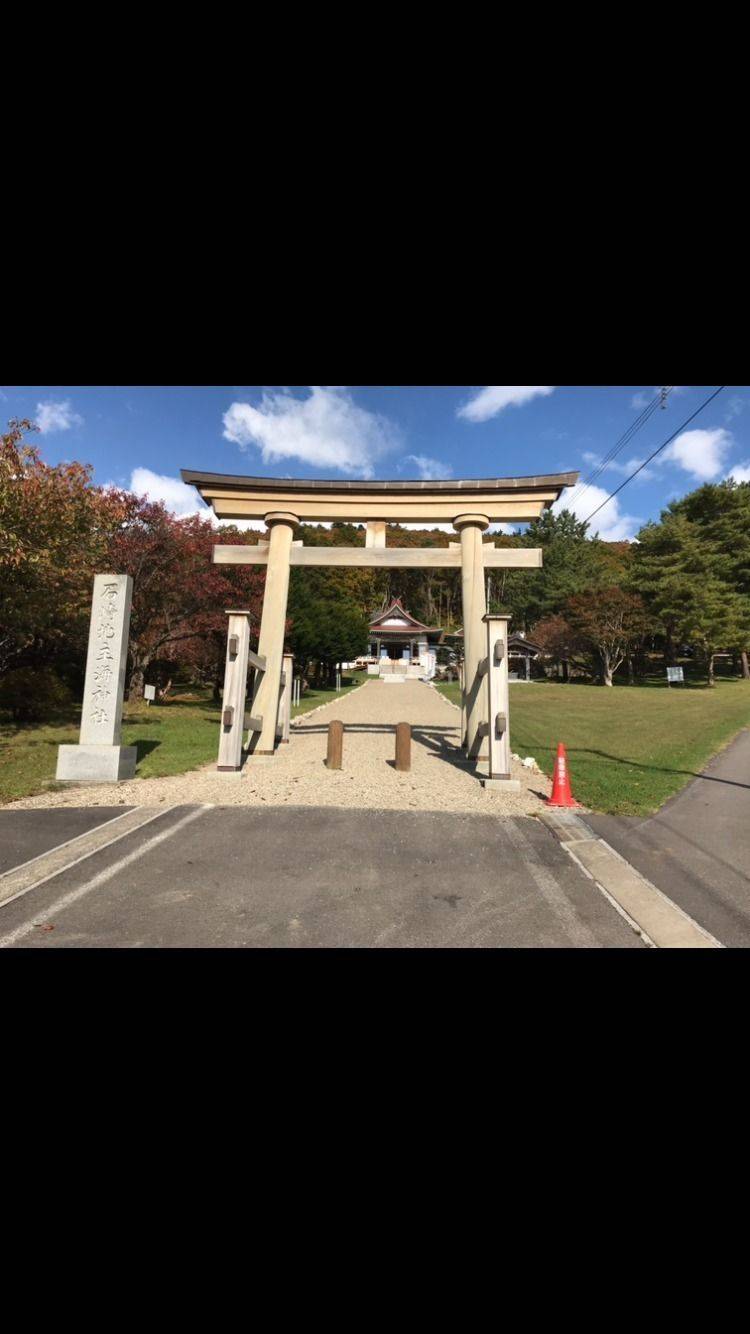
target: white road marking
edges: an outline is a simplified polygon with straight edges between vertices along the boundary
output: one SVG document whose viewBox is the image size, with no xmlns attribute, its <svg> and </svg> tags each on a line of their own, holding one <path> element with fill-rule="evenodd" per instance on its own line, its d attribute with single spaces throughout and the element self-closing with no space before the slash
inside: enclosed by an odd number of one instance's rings
<svg viewBox="0 0 750 1334">
<path fill-rule="evenodd" d="M 98 852 L 112 845 L 136 830 L 175 809 L 177 805 L 173 804 L 149 813 L 148 807 L 136 807 L 105 823 L 34 858 L 18 867 L 12 868 L 0 878 L 0 908 Z M 76 844 L 84 849 L 79 856 L 66 857 L 65 850 L 75 851 Z M 108 837 L 108 829 L 115 823 L 124 826 L 112 837 Z"/>
<path fill-rule="evenodd" d="M 88 894 L 109 881 L 142 856 L 169 838 L 208 810 L 213 809 L 213 805 L 204 805 L 189 812 L 180 820 L 169 828 L 156 835 L 84 884 L 64 895 L 44 910 L 41 916 L 46 920 L 56 916 Z M 30 920 L 20 926 L 0 937 L 0 949 L 12 946 L 35 929 L 41 914 L 37 913 L 34 920 Z"/>
</svg>

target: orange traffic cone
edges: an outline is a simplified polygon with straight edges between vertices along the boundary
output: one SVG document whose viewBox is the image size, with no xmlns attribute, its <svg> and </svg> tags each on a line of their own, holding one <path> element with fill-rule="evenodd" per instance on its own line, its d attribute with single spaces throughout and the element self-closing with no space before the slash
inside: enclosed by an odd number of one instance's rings
<svg viewBox="0 0 750 1334">
<path fill-rule="evenodd" d="M 559 742 L 555 764 L 553 783 L 553 788 L 551 796 L 547 801 L 548 805 L 560 807 L 577 807 L 581 804 L 574 800 L 572 795 L 565 748 L 564 744 Z"/>
</svg>

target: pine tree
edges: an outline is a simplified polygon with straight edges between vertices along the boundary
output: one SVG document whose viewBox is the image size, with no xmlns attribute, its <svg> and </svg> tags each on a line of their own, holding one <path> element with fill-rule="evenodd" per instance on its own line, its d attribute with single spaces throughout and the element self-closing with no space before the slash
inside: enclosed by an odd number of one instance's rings
<svg viewBox="0 0 750 1334">
<path fill-rule="evenodd" d="M 709 685 L 714 685 L 714 657 L 720 650 L 746 651 L 750 630 L 750 597 L 735 586 L 741 561 L 734 563 L 727 539 L 722 542 L 709 532 L 708 525 L 690 517 L 690 506 L 681 503 L 664 512 L 660 523 L 648 524 L 640 533 L 629 585 L 638 592 L 665 632 L 667 663 L 673 662 L 678 640 L 693 642 L 704 660 Z"/>
</svg>

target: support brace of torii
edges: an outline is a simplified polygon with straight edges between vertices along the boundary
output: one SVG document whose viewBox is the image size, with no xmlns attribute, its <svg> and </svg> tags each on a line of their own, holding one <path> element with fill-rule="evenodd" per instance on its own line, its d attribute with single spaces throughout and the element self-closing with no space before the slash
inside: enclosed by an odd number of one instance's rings
<svg viewBox="0 0 750 1334">
<path fill-rule="evenodd" d="M 441 482 L 332 482 L 223 476 L 182 470 L 183 481 L 193 484 L 221 519 L 263 519 L 269 530 L 269 541 L 258 546 L 215 546 L 214 563 L 266 565 L 267 574 L 257 658 L 263 660 L 263 670 L 256 670 L 251 725 L 254 729 L 249 749 L 258 755 L 275 753 L 290 570 L 292 565 L 373 568 L 461 568 L 464 636 L 464 694 L 467 757 L 478 760 L 487 728 L 483 662 L 486 658 L 486 611 L 484 570 L 491 568 L 540 568 L 542 551 L 528 548 L 496 548 L 483 544 L 483 534 L 492 524 L 529 522 L 556 502 L 565 487 L 576 485 L 577 472 L 541 477 Z M 461 543 L 448 548 L 400 549 L 385 547 L 386 523 L 452 523 Z M 293 543 L 294 531 L 299 523 L 337 521 L 367 524 L 365 548 L 309 547 Z"/>
</svg>

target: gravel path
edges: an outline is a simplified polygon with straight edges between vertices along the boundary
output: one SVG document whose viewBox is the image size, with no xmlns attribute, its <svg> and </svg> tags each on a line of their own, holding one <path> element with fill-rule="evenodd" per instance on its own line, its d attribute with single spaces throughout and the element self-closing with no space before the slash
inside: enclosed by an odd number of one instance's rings
<svg viewBox="0 0 750 1334">
<path fill-rule="evenodd" d="M 213 765 L 174 777 L 137 779 L 119 784 L 68 788 L 17 801 L 4 809 L 107 805 L 117 804 L 142 805 L 210 803 L 215 805 L 326 806 L 384 810 L 389 809 L 443 810 L 518 816 L 537 813 L 550 789 L 546 776 L 514 762 L 513 775 L 523 783 L 520 795 L 485 792 L 469 767 L 458 764 L 460 711 L 432 686 L 416 681 L 391 686 L 374 679 L 345 697 L 302 717 L 293 725 L 290 744 L 281 746 L 274 757 L 250 758 L 241 776 L 217 774 Z M 328 722 L 338 718 L 346 724 L 342 772 L 329 772 L 325 767 Z M 411 773 L 399 775 L 393 766 L 396 723 L 410 721 L 413 731 Z"/>
</svg>

